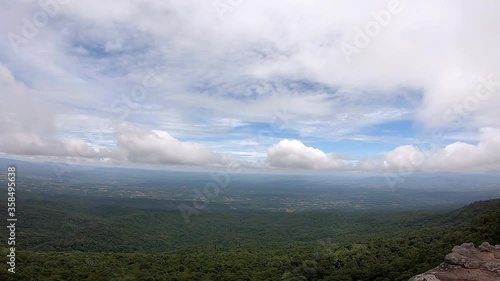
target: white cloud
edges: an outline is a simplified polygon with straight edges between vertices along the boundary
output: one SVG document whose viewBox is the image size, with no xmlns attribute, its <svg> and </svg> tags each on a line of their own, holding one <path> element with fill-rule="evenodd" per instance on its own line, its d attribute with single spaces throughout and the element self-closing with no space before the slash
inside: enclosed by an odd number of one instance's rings
<svg viewBox="0 0 500 281">
<path fill-rule="evenodd" d="M 500 147 L 500 131 L 492 128 L 483 128 L 480 134 L 480 141 L 475 145 L 462 142 L 455 142 L 443 147 L 437 147 L 425 149 L 412 145 L 408 145 L 400 146 L 380 156 L 362 160 L 358 162 L 357 169 L 368 171 L 392 171 L 406 173 L 406 172 L 427 171 L 458 171 L 463 172 L 486 171 L 500 171 L 500 154 L 498 154 Z"/>
<path fill-rule="evenodd" d="M 306 146 L 300 141 L 285 139 L 267 148 L 267 162 L 270 166 L 275 167 L 305 169 L 339 169 L 365 171 L 394 172 L 403 174 L 417 172 L 475 172 L 479 171 L 500 172 L 500 154 L 496 153 L 500 150 L 500 130 L 493 128 L 482 128 L 480 132 L 480 140 L 476 145 L 463 142 L 455 142 L 440 148 L 436 144 L 432 147 L 425 148 L 412 145 L 402 145 L 388 152 L 378 155 L 374 155 L 359 161 L 344 159 L 334 152 L 326 153 L 319 149 Z M 348 162 L 354 163 L 352 167 L 345 164 Z"/>
<path fill-rule="evenodd" d="M 79 114 L 62 114 L 56 115 L 54 107 L 41 100 L 34 100 L 32 89 L 17 80 L 8 68 L 0 63 L 0 88 L 3 101 L 0 105 L 1 115 L 0 129 L 2 133 L 0 137 L 0 152 L 15 155 L 24 155 L 45 156 L 52 159 L 65 160 L 70 159 L 72 163 L 82 163 L 89 159 L 99 162 L 104 161 L 123 162 L 127 160 L 133 162 L 160 164 L 222 165 L 230 163 L 224 156 L 212 152 L 204 145 L 197 143 L 179 141 L 164 131 L 156 130 L 149 131 L 128 125 L 122 125 L 116 128 L 116 146 L 99 147 L 80 138 L 72 137 L 61 137 L 58 131 L 69 132 L 87 137 L 102 134 L 109 134 L 114 131 L 114 124 L 110 123 L 104 127 L 98 125 L 106 120 L 91 116 Z M 234 124 L 237 120 L 225 119 L 220 121 L 222 125 Z"/>
<path fill-rule="evenodd" d="M 308 169 L 340 169 L 343 165 L 340 157 L 332 153 L 325 153 L 319 149 L 306 146 L 299 140 L 290 140 L 286 139 L 280 141 L 280 142 L 271 146 L 267 150 L 267 161 L 270 166 L 274 167 Z"/>
<path fill-rule="evenodd" d="M 0 63 L 0 91 L 2 99 L 2 103 L 0 103 L 0 152 L 11 154 L 24 155 L 33 155 L 54 156 L 62 158 L 69 157 L 98 159 L 112 157 L 112 150 L 105 148 L 98 148 L 80 139 L 72 138 L 59 139 L 56 132 L 54 108 L 44 102 L 33 97 L 32 90 L 23 83 L 16 80 L 14 76 L 8 68 Z"/>
<path fill-rule="evenodd" d="M 53 139 L 45 137 L 45 138 L 35 135 L 16 133 L 11 135 L 7 138 L 3 138 L 0 147 L 0 152 L 17 155 L 28 155 L 54 157 L 59 160 L 64 160 L 67 158 L 76 163 L 85 161 L 82 159 L 92 159 L 98 162 L 104 159 L 117 158 L 117 156 L 112 149 L 106 148 L 98 148 L 80 139 L 71 138 L 62 140 Z M 80 158 L 83 160 L 74 160 Z"/>
<path fill-rule="evenodd" d="M 179 164 L 202 165 L 224 165 L 230 162 L 222 155 L 214 153 L 202 144 L 190 142 L 182 142 L 173 137 L 167 132 L 158 130 L 148 131 L 127 125 L 122 125 L 117 128 L 117 144 L 119 148 L 125 155 L 128 160 L 132 162 L 159 164 Z"/>
</svg>

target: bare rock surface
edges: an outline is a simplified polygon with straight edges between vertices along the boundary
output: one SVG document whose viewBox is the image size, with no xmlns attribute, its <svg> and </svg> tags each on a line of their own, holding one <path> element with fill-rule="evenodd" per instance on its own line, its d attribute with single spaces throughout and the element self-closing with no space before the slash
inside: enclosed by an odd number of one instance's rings
<svg viewBox="0 0 500 281">
<path fill-rule="evenodd" d="M 424 273 L 411 278 L 409 281 L 492 281 L 500 281 L 500 245 L 491 245 L 486 241 L 476 248 L 473 243 L 465 243 L 459 246 L 455 246 L 450 254 L 445 255 L 444 262 L 437 267 Z"/>
</svg>

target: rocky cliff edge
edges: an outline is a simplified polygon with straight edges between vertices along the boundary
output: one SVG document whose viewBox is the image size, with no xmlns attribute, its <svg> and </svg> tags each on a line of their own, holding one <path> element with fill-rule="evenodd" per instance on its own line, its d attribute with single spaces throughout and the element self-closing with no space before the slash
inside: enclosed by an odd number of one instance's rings
<svg viewBox="0 0 500 281">
<path fill-rule="evenodd" d="M 476 248 L 473 243 L 465 243 L 459 246 L 455 246 L 449 254 L 445 257 L 444 262 L 437 267 L 424 273 L 411 278 L 409 281 L 468 281 L 500 281 L 500 245 L 493 246 L 487 242 L 483 242 L 480 246 Z"/>
</svg>

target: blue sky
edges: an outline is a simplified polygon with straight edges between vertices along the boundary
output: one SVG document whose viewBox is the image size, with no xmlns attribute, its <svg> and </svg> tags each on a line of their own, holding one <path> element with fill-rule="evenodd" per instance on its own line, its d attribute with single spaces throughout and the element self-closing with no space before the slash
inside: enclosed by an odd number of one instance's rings
<svg viewBox="0 0 500 281">
<path fill-rule="evenodd" d="M 444 1 L 437 5 L 431 1 L 372 1 L 353 3 L 338 1 L 287 2 L 283 1 L 190 1 L 174 2 L 99 1 L 71 2 L 53 0 L 49 6 L 37 1 L 9 2 L 0 8 L 0 31 L 6 40 L 0 41 L 0 91 L 2 95 L 0 153 L 6 157 L 87 163 L 173 166 L 222 167 L 236 165 L 250 169 L 272 170 L 277 169 L 338 171 L 400 172 L 405 169 L 416 171 L 498 171 L 500 167 L 499 89 L 500 83 L 499 55 L 496 49 L 500 27 L 497 21 L 498 3 L 494 1 L 476 3 Z M 45 21 L 39 22 L 35 15 L 46 15 Z"/>
</svg>

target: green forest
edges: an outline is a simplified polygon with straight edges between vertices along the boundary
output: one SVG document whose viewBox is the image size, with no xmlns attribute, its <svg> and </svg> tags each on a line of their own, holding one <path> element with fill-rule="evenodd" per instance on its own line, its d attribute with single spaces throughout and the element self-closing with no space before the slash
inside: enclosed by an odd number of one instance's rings
<svg viewBox="0 0 500 281">
<path fill-rule="evenodd" d="M 469 242 L 480 243 L 486 240 L 493 244 L 500 244 L 500 200 L 480 201 L 454 211 L 407 211 L 403 212 L 345 211 L 269 212 L 253 210 L 237 211 L 206 211 L 190 217 L 190 222 L 186 223 L 178 210 L 162 210 L 101 204 L 97 201 L 82 203 L 82 199 L 75 197 L 62 200 L 32 199 L 24 201 L 17 214 L 20 218 L 17 232 L 16 273 L 11 275 L 7 270 L 0 271 L 0 280 L 346 280 L 404 280 L 438 265 L 454 245 Z M 5 246 L 1 249 L 3 257 L 8 254 Z M 3 240 L 0 245 L 8 245 Z"/>
</svg>

